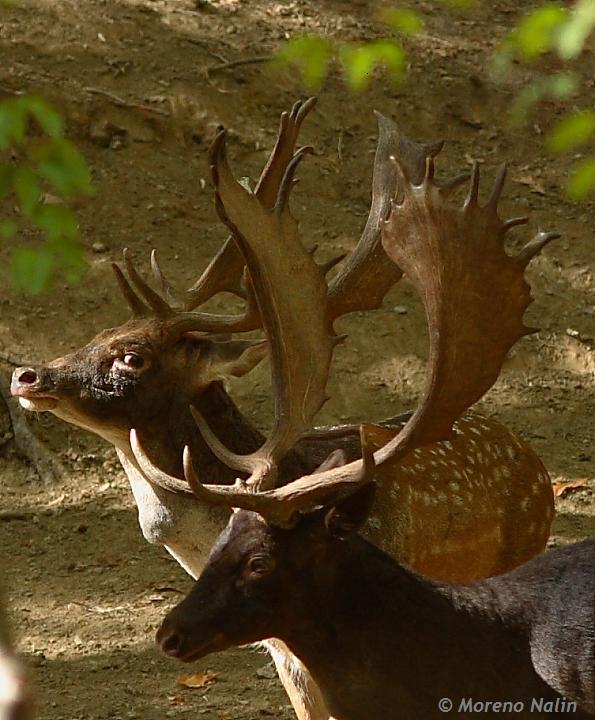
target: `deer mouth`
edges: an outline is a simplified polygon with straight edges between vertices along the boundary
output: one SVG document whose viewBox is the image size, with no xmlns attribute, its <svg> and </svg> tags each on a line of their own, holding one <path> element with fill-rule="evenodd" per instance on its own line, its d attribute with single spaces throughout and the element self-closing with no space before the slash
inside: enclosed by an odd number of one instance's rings
<svg viewBox="0 0 595 720">
<path fill-rule="evenodd" d="M 226 643 L 223 635 L 219 635 L 210 641 L 205 643 L 197 649 L 196 647 L 177 657 L 180 661 L 187 663 L 193 662 L 201 658 L 214 652 L 219 652 L 228 648 L 230 643 Z"/>
<path fill-rule="evenodd" d="M 59 401 L 58 397 L 50 392 L 51 386 L 48 387 L 47 377 L 45 379 L 41 372 L 31 367 L 22 367 L 17 369 L 13 372 L 10 389 L 12 396 L 18 398 L 20 405 L 27 410 L 36 411 L 38 412 L 52 410 L 57 406 Z"/>
<path fill-rule="evenodd" d="M 213 638 L 199 645 L 194 644 L 190 647 L 184 648 L 178 636 L 169 636 L 158 641 L 164 654 L 174 657 L 178 660 L 185 663 L 190 663 L 214 652 L 218 652 L 227 649 L 230 645 L 226 641 L 223 635 L 220 633 Z"/>
<path fill-rule="evenodd" d="M 14 395 L 18 398 L 20 406 L 29 411 L 41 412 L 54 410 L 59 402 L 57 398 L 49 395 L 35 395 L 16 394 Z"/>
</svg>

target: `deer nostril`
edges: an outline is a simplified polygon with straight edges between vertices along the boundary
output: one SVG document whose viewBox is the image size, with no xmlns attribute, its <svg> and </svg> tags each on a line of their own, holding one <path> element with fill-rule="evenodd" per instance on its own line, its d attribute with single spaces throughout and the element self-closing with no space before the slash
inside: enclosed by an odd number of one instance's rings
<svg viewBox="0 0 595 720">
<path fill-rule="evenodd" d="M 171 656 L 177 656 L 180 654 L 182 645 L 182 639 L 176 632 L 172 631 L 164 636 L 158 638 L 161 649 L 164 654 Z"/>
<path fill-rule="evenodd" d="M 34 384 L 38 380 L 38 376 L 36 372 L 31 368 L 25 368 L 20 370 L 17 374 L 17 378 L 19 383 L 29 385 Z"/>
</svg>

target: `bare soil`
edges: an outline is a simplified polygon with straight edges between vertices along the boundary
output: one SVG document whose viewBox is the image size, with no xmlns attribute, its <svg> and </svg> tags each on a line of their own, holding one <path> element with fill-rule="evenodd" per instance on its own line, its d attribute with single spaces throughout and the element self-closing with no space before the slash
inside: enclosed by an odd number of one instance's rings
<svg viewBox="0 0 595 720">
<path fill-rule="evenodd" d="M 10 243 L 0 246 L 0 349 L 24 361 L 49 360 L 88 341 L 93 334 L 128 317 L 108 265 L 127 245 L 143 263 L 156 246 L 166 272 L 181 286 L 189 285 L 226 236 L 214 213 L 205 149 L 219 123 L 231 128 L 231 156 L 239 174 L 256 177 L 275 136 L 279 113 L 304 94 L 293 71 L 274 72 L 261 62 L 205 72 L 225 62 L 271 54 L 284 37 L 308 30 L 351 39 L 373 38 L 382 32 L 371 11 L 377 4 L 362 1 L 170 0 L 33 0 L 26 5 L 0 8 L 0 94 L 34 90 L 51 99 L 67 117 L 70 132 L 91 165 L 97 194 L 77 207 L 90 268 L 82 283 L 72 288 L 59 283 L 42 299 L 16 296 L 9 290 L 8 262 Z M 496 87 L 487 78 L 488 59 L 497 41 L 518 17 L 518 2 L 498 0 L 464 13 L 424 1 L 415 4 L 428 15 L 425 32 L 409 42 L 411 79 L 398 88 L 380 76 L 367 93 L 353 98 L 333 76 L 320 92 L 319 106 L 303 129 L 303 141 L 316 147 L 316 156 L 305 162 L 293 203 L 308 244 L 319 243 L 321 260 L 353 247 L 365 221 L 376 132 L 372 109 L 391 115 L 417 140 L 448 139 L 438 171 L 445 174 L 463 170 L 477 157 L 485 168 L 484 190 L 498 163 L 507 158 L 511 168 L 503 209 L 512 216 L 531 212 L 532 228 L 557 229 L 564 236 L 533 264 L 529 274 L 536 299 L 528 319 L 542 329 L 514 348 L 497 385 L 480 405 L 530 442 L 542 456 L 555 482 L 583 481 L 585 486 L 559 500 L 552 545 L 595 536 L 595 279 L 593 265 L 594 203 L 571 204 L 562 189 L 571 159 L 547 156 L 542 149 L 542 133 L 567 107 L 561 103 L 544 105 L 525 128 L 511 130 L 506 121 L 507 107 L 529 72 L 518 66 L 507 83 Z M 266 717 L 289 718 L 293 715 L 265 655 L 245 649 L 213 656 L 189 669 L 216 672 L 214 683 L 193 691 L 175 684 L 186 669 L 161 656 L 153 642 L 155 626 L 192 582 L 162 548 L 146 545 L 137 527 L 134 504 L 113 450 L 98 439 L 45 415 L 32 419 L 32 427 L 67 467 L 61 480 L 45 485 L 13 450 L 7 417 L 0 408 L 1 541 L 7 591 L 18 647 L 31 666 L 40 719 L 57 720 L 193 717 L 215 720 Z M 423 374 L 426 348 L 423 314 L 410 286 L 404 280 L 389 296 L 382 311 L 340 321 L 350 341 L 337 352 L 331 384 L 332 399 L 320 413 L 320 422 L 378 418 L 413 407 Z M 254 422 L 266 427 L 269 408 L 265 369 L 232 388 Z M 510 247 L 519 247 L 529 231 L 515 230 Z M 583 91 L 594 94 L 592 80 Z"/>
</svg>

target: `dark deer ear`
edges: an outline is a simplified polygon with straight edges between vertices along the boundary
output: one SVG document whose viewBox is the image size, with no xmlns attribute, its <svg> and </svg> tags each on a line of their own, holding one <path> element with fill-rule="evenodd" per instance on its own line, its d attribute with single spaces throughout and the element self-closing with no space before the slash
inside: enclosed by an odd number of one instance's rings
<svg viewBox="0 0 595 720">
<path fill-rule="evenodd" d="M 365 523 L 371 510 L 375 498 L 376 482 L 370 482 L 360 488 L 344 500 L 332 507 L 326 514 L 324 520 L 325 526 L 332 535 L 339 538 L 345 538 L 361 529 Z"/>
<path fill-rule="evenodd" d="M 212 380 L 222 379 L 226 377 L 242 377 L 251 371 L 268 354 L 268 345 L 266 341 L 253 341 L 230 340 L 226 341 L 212 341 L 209 348 L 209 366 L 208 370 Z"/>
</svg>

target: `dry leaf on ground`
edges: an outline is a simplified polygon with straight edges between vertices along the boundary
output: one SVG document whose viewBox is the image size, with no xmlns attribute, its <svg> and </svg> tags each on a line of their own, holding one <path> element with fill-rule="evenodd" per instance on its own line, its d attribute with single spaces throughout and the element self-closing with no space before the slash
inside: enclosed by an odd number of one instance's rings
<svg viewBox="0 0 595 720">
<path fill-rule="evenodd" d="M 574 481 L 554 483 L 553 485 L 553 489 L 555 497 L 562 497 L 567 494 L 573 492 L 577 490 L 583 489 L 588 487 L 588 482 L 584 479 Z"/>
<path fill-rule="evenodd" d="M 178 685 L 189 688 L 203 688 L 216 682 L 219 673 L 216 673 L 208 670 L 204 672 L 197 672 L 193 674 L 180 676 L 177 680 Z"/>
</svg>

